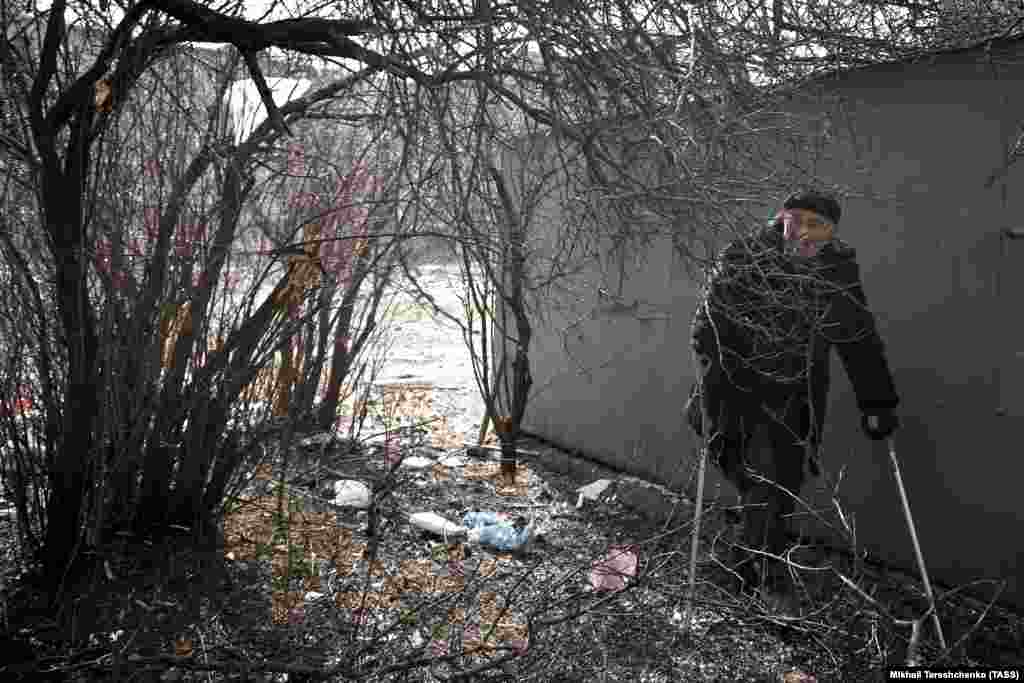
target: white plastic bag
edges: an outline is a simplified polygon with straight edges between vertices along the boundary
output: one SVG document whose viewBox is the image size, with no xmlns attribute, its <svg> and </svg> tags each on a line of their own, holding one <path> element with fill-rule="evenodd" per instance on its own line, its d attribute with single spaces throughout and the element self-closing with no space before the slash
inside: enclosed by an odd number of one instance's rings
<svg viewBox="0 0 1024 683">
<path fill-rule="evenodd" d="M 577 503 L 575 507 L 578 509 L 582 507 L 585 500 L 600 500 L 601 497 L 613 482 L 607 479 L 600 479 L 577 489 L 578 493 Z"/>
<path fill-rule="evenodd" d="M 434 464 L 434 460 L 419 456 L 407 456 L 402 462 L 402 467 L 413 469 L 423 469 L 431 466 Z"/>
<path fill-rule="evenodd" d="M 351 480 L 341 480 L 334 483 L 335 496 L 334 501 L 334 505 L 355 507 L 364 509 L 369 507 L 371 498 L 371 490 L 362 482 Z"/>
<path fill-rule="evenodd" d="M 456 524 L 437 514 L 432 512 L 421 512 L 410 515 L 410 522 L 416 526 L 427 531 L 441 536 L 448 537 L 461 535 L 466 533 L 466 528 Z"/>
</svg>

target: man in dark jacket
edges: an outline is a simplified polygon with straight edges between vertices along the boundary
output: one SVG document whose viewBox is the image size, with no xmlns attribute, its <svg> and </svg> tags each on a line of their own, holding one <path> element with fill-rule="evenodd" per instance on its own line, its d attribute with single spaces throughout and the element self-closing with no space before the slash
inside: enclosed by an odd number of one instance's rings
<svg viewBox="0 0 1024 683">
<path fill-rule="evenodd" d="M 786 546 L 785 517 L 795 511 L 808 459 L 812 473 L 817 474 L 817 450 L 823 428 L 829 383 L 829 351 L 834 344 L 855 390 L 865 432 L 876 441 L 888 437 L 899 425 L 894 412 L 898 399 L 874 319 L 866 304 L 854 251 L 834 235 L 842 212 L 835 198 L 811 191 L 790 196 L 770 227 L 731 243 L 721 255 L 693 324 L 693 346 L 701 365 L 702 379 L 694 388 L 687 409 L 688 420 L 697 434 L 704 435 L 704 417 L 708 422 L 708 450 L 711 458 L 740 493 L 742 523 L 735 569 L 748 588 L 759 586 L 769 592 L 786 591 L 785 567 L 764 555 L 784 556 Z"/>
</svg>

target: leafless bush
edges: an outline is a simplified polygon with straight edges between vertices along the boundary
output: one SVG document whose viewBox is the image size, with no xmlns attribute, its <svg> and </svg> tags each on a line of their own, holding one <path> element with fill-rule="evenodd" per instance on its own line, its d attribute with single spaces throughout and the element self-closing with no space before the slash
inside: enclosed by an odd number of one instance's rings
<svg viewBox="0 0 1024 683">
<path fill-rule="evenodd" d="M 409 255 L 407 240 L 425 236 L 450 238 L 472 283 L 472 322 L 465 328 L 481 390 L 510 457 L 533 386 L 528 363 L 533 325 L 552 313 L 541 304 L 556 289 L 574 294 L 585 310 L 595 294 L 574 281 L 586 260 L 621 273 L 622 263 L 607 254 L 669 237 L 696 273 L 707 270 L 717 242 L 745 231 L 751 220 L 795 183 L 814 179 L 804 163 L 824 134 L 779 111 L 781 101 L 814 74 L 1016 31 L 1020 14 L 1002 3 L 699 3 L 449 3 L 387 7 L 371 0 L 279 21 L 245 21 L 238 7 L 213 9 L 185 0 L 128 5 L 56 2 L 46 11 L 0 3 L 2 65 L 3 283 L 12 294 L 0 307 L 5 398 L 22 385 L 39 415 L 9 410 L 3 426 L 14 450 L 2 462 L 13 481 L 25 540 L 35 549 L 55 596 L 77 551 L 126 526 L 142 532 L 174 522 L 207 528 L 243 458 L 228 428 L 232 418 L 256 419 L 238 400 L 278 353 L 276 410 L 329 426 L 375 327 L 388 274 Z M 315 192 L 316 177 L 329 185 L 368 157 L 383 166 L 384 185 L 367 198 L 367 236 L 323 231 L 325 215 L 313 206 L 282 212 L 269 191 Z M 323 169 L 302 182 L 279 173 L 289 140 L 328 135 L 325 124 L 359 123 L 342 157 L 308 144 Z M 236 77 L 251 77 L 268 118 L 242 140 L 226 135 L 223 95 Z M 332 66 L 331 77 L 288 105 L 275 103 L 266 78 Z M 367 240 L 346 285 L 317 269 L 329 241 Z M 567 219 L 541 248 L 535 241 L 538 205 L 555 195 Z M 237 257 L 253 270 L 240 315 L 227 303 L 225 279 Z M 233 255 L 244 227 L 271 241 L 270 255 Z M 512 182 L 506 161 L 539 137 L 542 162 L 521 154 L 524 182 Z M 152 241 L 134 269 L 131 252 L 148 220 Z M 271 48 L 297 57 L 290 67 L 266 57 Z M 206 41 L 233 47 L 214 54 L 187 45 Z M 145 169 L 157 148 L 163 175 Z M 493 340 L 508 350 L 494 360 Z M 326 367 L 326 395 L 316 401 Z"/>
</svg>

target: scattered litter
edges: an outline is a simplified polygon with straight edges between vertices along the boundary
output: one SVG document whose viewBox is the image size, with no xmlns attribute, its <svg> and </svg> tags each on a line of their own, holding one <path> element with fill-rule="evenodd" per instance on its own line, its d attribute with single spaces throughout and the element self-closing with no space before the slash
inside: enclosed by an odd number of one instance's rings
<svg viewBox="0 0 1024 683">
<path fill-rule="evenodd" d="M 424 646 L 425 640 L 419 629 L 415 629 L 417 630 L 413 630 L 410 636 L 410 641 L 414 649 L 418 649 Z"/>
<path fill-rule="evenodd" d="M 468 443 L 463 443 L 463 448 L 466 448 L 466 453 L 472 457 L 479 458 L 490 458 L 492 453 L 501 453 L 503 449 L 500 445 L 487 445 L 489 444 L 480 445 Z M 536 458 L 542 455 L 536 451 L 514 448 L 516 456 L 528 456 Z"/>
<path fill-rule="evenodd" d="M 469 463 L 468 458 L 458 455 L 452 455 L 444 458 L 439 461 L 439 464 L 446 467 L 462 467 Z"/>
<path fill-rule="evenodd" d="M 530 542 L 534 529 L 533 523 L 525 525 L 511 519 L 505 514 L 489 512 L 470 512 L 463 516 L 463 525 L 468 528 L 467 537 L 468 542 L 490 546 L 501 551 L 521 550 Z"/>
<path fill-rule="evenodd" d="M 613 482 L 608 479 L 600 479 L 577 489 L 579 494 L 576 505 L 577 509 L 582 507 L 584 500 L 599 500 L 601 496 L 609 487 Z"/>
<path fill-rule="evenodd" d="M 410 522 L 420 528 L 437 535 L 446 537 L 465 534 L 467 530 L 465 527 L 458 525 L 433 512 L 421 512 L 410 515 Z"/>
<path fill-rule="evenodd" d="M 595 591 L 618 591 L 625 588 L 627 579 L 636 576 L 638 558 L 632 547 L 616 546 L 611 546 L 603 559 L 593 563 L 589 577 L 591 585 Z"/>
<path fill-rule="evenodd" d="M 328 443 L 335 438 L 333 434 L 324 432 L 326 433 L 316 434 L 308 437 L 299 442 L 299 445 L 303 447 L 318 446 L 322 446 Z"/>
<path fill-rule="evenodd" d="M 361 508 L 365 508 L 369 507 L 371 498 L 371 491 L 364 483 L 352 480 L 341 480 L 334 483 L 335 497 L 333 501 L 335 505 Z"/>
<path fill-rule="evenodd" d="M 410 456 L 403 459 L 400 466 L 413 469 L 423 469 L 432 466 L 435 462 L 431 459 L 419 456 Z"/>
</svg>

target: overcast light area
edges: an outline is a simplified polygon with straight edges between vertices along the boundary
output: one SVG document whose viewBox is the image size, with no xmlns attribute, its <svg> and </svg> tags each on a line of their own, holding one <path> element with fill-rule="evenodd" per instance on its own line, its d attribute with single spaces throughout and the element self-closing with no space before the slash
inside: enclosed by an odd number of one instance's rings
<svg viewBox="0 0 1024 683">
<path fill-rule="evenodd" d="M 310 3 L 305 0 L 255 0 L 242 2 L 201 3 L 216 11 L 220 11 L 252 21 L 267 22 L 307 16 L 336 19 L 359 17 L 343 16 L 337 4 Z M 689 21 L 698 21 L 696 15 L 687 11 L 689 5 L 666 7 L 646 14 L 641 23 L 651 36 L 671 36 L 680 33 L 680 23 L 671 17 L 686 12 Z M 465 55 L 475 48 L 475 32 L 469 26 L 445 38 L 445 50 L 454 50 Z M 428 48 L 438 44 L 437 26 L 423 27 L 422 32 L 404 33 L 405 50 L 414 50 L 418 46 Z M 821 45 L 808 44 L 791 46 L 797 57 L 823 56 L 826 51 Z M 383 39 L 376 36 L 355 36 L 354 40 L 369 48 L 387 53 Z M 748 71 L 752 84 L 762 82 L 762 67 L 757 56 L 751 54 Z M 522 27 L 507 25 L 497 27 L 498 40 L 509 40 L 522 31 Z M 740 12 L 743 5 L 718 3 L 723 16 L 730 16 Z M 408 24 L 408 13 L 403 6 L 396 6 L 394 18 L 396 25 Z M 106 12 L 113 26 L 124 14 L 116 5 L 111 5 Z M 353 70 L 357 69 L 362 65 L 354 60 L 331 58 L 334 63 Z M 620 23 L 613 8 L 608 16 L 600 18 L 603 24 L 614 26 Z M 208 49 L 222 49 L 225 44 L 196 42 L 195 46 Z M 901 16 L 907 12 L 895 6 L 886 9 L 893 16 Z M 677 50 L 689 54 L 689 41 L 683 40 Z M 533 41 L 527 43 L 529 51 L 533 54 L 540 49 Z M 881 10 L 876 8 L 875 13 L 881 26 L 885 26 Z M 69 21 L 75 15 L 76 9 L 73 5 L 67 9 Z M 273 55 L 283 54 L 275 48 L 269 48 L 263 52 Z M 40 10 L 48 7 L 53 3 L 37 3 Z M 555 54 L 562 52 L 558 45 L 551 45 Z M 466 15 L 472 14 L 471 4 L 467 2 Z M 90 4 L 92 12 L 100 11 L 95 4 Z M 783 31 L 783 39 L 793 38 Z M 614 48 L 614 40 L 609 46 Z"/>
</svg>

